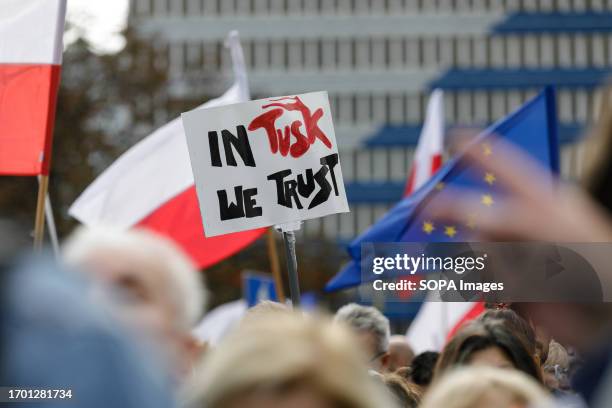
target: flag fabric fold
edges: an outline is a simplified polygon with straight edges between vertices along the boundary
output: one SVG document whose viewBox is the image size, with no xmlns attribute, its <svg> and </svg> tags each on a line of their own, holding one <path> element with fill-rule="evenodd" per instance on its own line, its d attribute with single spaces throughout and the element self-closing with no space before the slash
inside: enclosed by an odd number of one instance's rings
<svg viewBox="0 0 612 408">
<path fill-rule="evenodd" d="M 124 228 L 132 227 L 151 214 L 161 206 L 193 186 L 194 181 L 185 137 L 180 118 L 175 118 L 134 145 L 109 166 L 99 177 L 92 182 L 73 204 L 69 210 L 69 214 L 85 224 L 95 224 L 104 223 Z M 234 84 L 225 94 L 200 106 L 200 108 L 206 108 L 241 102 L 239 86 Z"/>
<path fill-rule="evenodd" d="M 136 144 L 120 157 L 93 182 L 70 207 L 69 214 L 86 225 L 106 224 L 124 228 L 139 227 L 148 229 L 172 239 L 187 252 L 198 266 L 204 268 L 214 264 L 247 246 L 264 233 L 265 228 L 210 238 L 205 238 L 185 136 L 180 118 L 176 118 Z M 233 59 L 236 83 L 218 98 L 209 101 L 198 108 L 202 109 L 247 101 L 249 97 L 241 49 L 236 33 L 231 33 L 228 42 Z"/>
<path fill-rule="evenodd" d="M 470 240 L 477 228 L 478 214 L 467 214 L 464 225 L 447 225 L 424 217 L 422 209 L 434 200 L 451 199 L 445 192 L 447 187 L 458 188 L 468 188 L 472 193 L 479 192 L 483 212 L 503 197 L 503 192 L 496 187 L 496 175 L 488 173 L 484 174 L 465 163 L 458 157 L 450 161 L 415 192 L 401 201 L 379 221 L 351 243 L 348 248 L 352 261 L 327 283 L 326 290 L 332 291 L 355 286 L 363 283 L 361 271 L 361 244 L 371 242 L 457 242 Z M 558 173 L 558 149 L 554 90 L 546 87 L 541 93 L 509 116 L 501 120 L 477 136 L 473 143 L 481 149 L 481 154 L 495 158 L 495 140 L 502 139 L 521 148 L 554 173 Z M 429 301 L 429 294 L 407 332 L 405 337 L 416 353 L 431 350 L 441 350 L 449 337 L 466 322 L 475 318 L 484 311 L 484 302 L 451 302 Z"/>
<path fill-rule="evenodd" d="M 63 34 L 66 6 L 66 0 L 4 0 L 0 10 L 0 175 L 46 175 L 49 171 L 56 100 L 59 86 L 63 45 Z"/>
<path fill-rule="evenodd" d="M 484 302 L 449 302 L 431 301 L 427 297 L 415 318 L 411 323 L 406 333 L 406 340 L 417 354 L 427 351 L 438 351 L 442 350 L 448 339 L 453 334 L 464 324 L 469 321 L 474 319 L 484 311 Z"/>
<path fill-rule="evenodd" d="M 422 209 L 433 200 L 451 200 L 452 190 L 463 189 L 480 194 L 482 211 L 497 204 L 504 193 L 497 187 L 495 174 L 481 174 L 481 171 L 465 163 L 460 156 L 449 161 L 427 182 L 413 194 L 405 198 L 384 216 L 350 244 L 348 249 L 352 262 L 330 280 L 326 286 L 328 292 L 362 284 L 360 263 L 361 259 L 361 244 L 368 242 L 458 242 L 470 240 L 477 233 L 478 214 L 466 214 L 466 222 L 462 225 L 449 225 L 426 219 Z M 542 92 L 511 114 L 485 130 L 472 141 L 484 154 L 493 158 L 496 153 L 496 140 L 502 140 L 511 143 L 520 148 L 554 173 L 558 172 L 558 149 L 554 90 L 548 86 Z"/>
<path fill-rule="evenodd" d="M 418 141 L 404 194 L 405 197 L 411 194 L 429 180 L 434 173 L 441 167 L 444 144 L 445 123 L 444 112 L 444 99 L 443 91 L 439 89 L 435 89 L 432 93 L 428 103 L 425 121 Z"/>
</svg>

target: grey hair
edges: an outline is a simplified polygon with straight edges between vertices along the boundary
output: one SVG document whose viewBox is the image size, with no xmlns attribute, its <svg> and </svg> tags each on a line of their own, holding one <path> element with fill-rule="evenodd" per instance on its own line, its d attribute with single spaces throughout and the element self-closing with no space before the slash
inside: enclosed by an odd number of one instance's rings
<svg viewBox="0 0 612 408">
<path fill-rule="evenodd" d="M 377 308 L 370 306 L 365 306 L 354 303 L 350 303 L 340 308 L 336 313 L 334 318 L 334 322 L 342 322 L 358 332 L 368 332 L 374 335 L 377 340 L 377 351 L 381 353 L 388 351 L 390 334 L 390 326 L 389 321 Z"/>
<path fill-rule="evenodd" d="M 98 250 L 103 249 L 131 252 L 137 251 L 155 259 L 166 272 L 169 284 L 168 293 L 178 313 L 177 322 L 181 328 L 186 329 L 191 328 L 199 319 L 206 303 L 206 287 L 199 275 L 193 262 L 183 250 L 167 238 L 152 232 L 142 229 L 136 229 L 124 230 L 112 227 L 87 227 L 81 226 L 68 238 L 63 247 L 63 259 L 69 265 L 79 265 Z"/>
</svg>

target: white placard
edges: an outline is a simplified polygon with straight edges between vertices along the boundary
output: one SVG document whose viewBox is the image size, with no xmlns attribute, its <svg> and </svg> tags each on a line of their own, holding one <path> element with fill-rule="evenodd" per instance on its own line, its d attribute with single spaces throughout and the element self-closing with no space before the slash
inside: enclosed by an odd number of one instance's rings
<svg viewBox="0 0 612 408">
<path fill-rule="evenodd" d="M 182 114 L 183 122 L 206 236 L 213 236 L 319 217 L 331 214 L 349 211 L 343 181 L 327 92 L 314 92 L 300 95 L 271 98 L 213 108 L 193 110 Z"/>
</svg>

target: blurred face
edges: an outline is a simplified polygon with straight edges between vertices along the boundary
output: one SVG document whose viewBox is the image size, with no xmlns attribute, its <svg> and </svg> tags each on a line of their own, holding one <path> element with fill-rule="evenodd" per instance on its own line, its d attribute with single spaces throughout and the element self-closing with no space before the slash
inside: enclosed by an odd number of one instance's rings
<svg viewBox="0 0 612 408">
<path fill-rule="evenodd" d="M 358 341 L 368 361 L 370 368 L 379 372 L 383 371 L 387 368 L 389 357 L 389 353 L 379 351 L 377 345 L 377 337 L 371 333 L 366 331 L 357 332 Z"/>
<path fill-rule="evenodd" d="M 550 390 L 560 390 L 571 391 L 571 383 L 570 379 L 568 375 L 568 369 L 563 367 L 559 365 L 548 365 L 544 366 L 542 371 L 544 383 Z"/>
<path fill-rule="evenodd" d="M 554 370 L 543 370 L 542 374 L 544 383 L 548 389 L 553 390 L 555 390 L 560 389 L 560 385 L 558 380 L 556 376 L 555 375 Z"/>
<path fill-rule="evenodd" d="M 176 323 L 177 315 L 176 307 L 169 296 L 167 271 L 162 268 L 156 257 L 147 256 L 136 251 L 101 250 L 90 255 L 82 267 L 91 274 L 94 279 L 101 284 L 103 290 L 97 292 L 108 299 L 108 292 L 112 295 L 110 304 L 117 312 L 118 317 L 127 327 L 135 329 L 145 339 L 152 342 L 154 347 L 164 351 L 167 361 L 183 370 L 186 363 L 183 349 L 188 346 L 186 336 L 178 327 Z"/>
<path fill-rule="evenodd" d="M 475 352 L 471 356 L 467 362 L 470 365 L 475 365 L 488 366 L 500 368 L 514 368 L 514 364 L 512 362 L 500 348 L 496 347 L 488 347 L 488 348 Z"/>
<path fill-rule="evenodd" d="M 167 284 L 166 276 L 155 260 L 134 252 L 108 251 L 99 251 L 90 256 L 84 267 L 93 274 L 93 278 L 102 283 L 116 295 L 119 301 L 120 311 L 120 317 L 130 325 L 155 333 L 165 332 L 171 326 L 175 311 L 171 301 L 164 290 Z"/>
<path fill-rule="evenodd" d="M 388 371 L 393 372 L 402 367 L 408 367 L 411 363 L 414 356 L 413 352 L 409 345 L 403 340 L 392 340 L 389 344 L 389 356 Z"/>
</svg>

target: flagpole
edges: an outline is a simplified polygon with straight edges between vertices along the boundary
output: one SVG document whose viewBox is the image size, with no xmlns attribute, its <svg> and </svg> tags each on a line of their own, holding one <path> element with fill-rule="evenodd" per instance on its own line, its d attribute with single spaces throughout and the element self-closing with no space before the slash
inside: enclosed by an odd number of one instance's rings
<svg viewBox="0 0 612 408">
<path fill-rule="evenodd" d="M 267 242 L 268 256 L 269 258 L 271 271 L 274 279 L 277 298 L 280 303 L 285 303 L 286 299 L 283 286 L 283 282 L 281 274 L 280 266 L 274 233 L 273 228 L 268 228 L 267 234 Z"/>
<path fill-rule="evenodd" d="M 282 230 L 284 242 L 289 282 L 290 292 L 292 304 L 294 308 L 300 306 L 300 293 L 297 269 L 297 262 L 295 246 L 296 246 L 295 230 Z"/>
<path fill-rule="evenodd" d="M 45 198 L 45 213 L 46 221 L 49 233 L 50 240 L 54 255 L 55 255 L 56 259 L 59 259 L 59 243 L 56 226 L 49 194 L 48 195 L 48 191 Z"/>
<path fill-rule="evenodd" d="M 34 251 L 39 251 L 42 249 L 44 229 L 45 215 L 45 200 L 48 191 L 49 175 L 41 175 L 39 178 L 39 185 L 37 199 L 37 203 L 35 219 L 34 236 L 34 240 L 33 245 Z"/>
<path fill-rule="evenodd" d="M 238 86 L 241 101 L 246 101 L 250 100 L 250 93 L 243 51 L 240 41 L 239 32 L 236 30 L 231 30 L 228 35 L 225 42 L 225 46 L 230 49 L 234 78 Z M 284 304 L 286 300 L 276 244 L 273 228 L 269 228 L 267 232 L 267 247 L 270 266 L 274 281 L 278 301 Z M 297 296 L 299 297 L 299 291 Z"/>
</svg>

